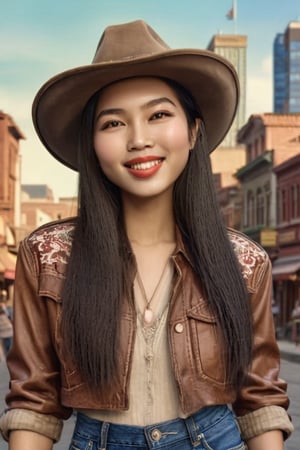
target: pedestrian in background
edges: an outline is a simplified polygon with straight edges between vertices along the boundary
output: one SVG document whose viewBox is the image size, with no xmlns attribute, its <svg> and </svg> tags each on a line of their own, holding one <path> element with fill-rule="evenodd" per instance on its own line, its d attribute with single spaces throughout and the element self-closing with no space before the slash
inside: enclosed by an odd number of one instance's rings
<svg viewBox="0 0 300 450">
<path fill-rule="evenodd" d="M 152 28 L 139 21 L 108 27 L 102 36 L 92 64 L 67 71 L 48 81 L 37 94 L 33 107 L 33 120 L 41 140 L 51 153 L 63 163 L 80 171 L 78 217 L 45 225 L 31 234 L 20 245 L 15 283 L 14 321 L 15 327 L 14 345 L 8 359 L 11 382 L 7 399 L 8 409 L 1 419 L 1 428 L 12 449 L 49 450 L 59 438 L 63 420 L 76 410 L 77 419 L 70 449 L 215 449 L 283 450 L 283 440 L 292 432 L 285 382 L 279 378 L 279 352 L 274 333 L 271 305 L 272 274 L 270 261 L 263 249 L 239 232 L 225 229 L 216 200 L 209 155 L 220 143 L 231 126 L 238 106 L 239 86 L 236 72 L 228 61 L 211 52 L 198 49 L 171 50 Z"/>
<path fill-rule="evenodd" d="M 7 356 L 12 344 L 13 333 L 13 329 L 12 325 L 6 305 L 7 297 L 7 291 L 3 289 L 0 295 L 0 328 L 1 350 L 1 355 L 0 359 Z"/>
<path fill-rule="evenodd" d="M 300 299 L 297 299 L 295 303 L 294 308 L 292 312 L 292 339 L 295 343 L 296 347 L 300 349 Z"/>
</svg>

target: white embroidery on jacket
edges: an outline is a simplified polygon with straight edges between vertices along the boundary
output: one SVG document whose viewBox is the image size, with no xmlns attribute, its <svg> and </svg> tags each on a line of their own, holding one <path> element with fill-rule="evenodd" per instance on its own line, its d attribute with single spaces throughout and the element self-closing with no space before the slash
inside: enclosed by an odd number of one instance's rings
<svg viewBox="0 0 300 450">
<path fill-rule="evenodd" d="M 236 255 L 240 264 L 242 271 L 243 278 L 247 279 L 250 278 L 253 273 L 256 266 L 263 263 L 267 260 L 267 256 L 266 252 L 255 243 L 243 235 L 239 234 L 229 231 L 229 237 Z"/>
<path fill-rule="evenodd" d="M 34 232 L 28 239 L 38 252 L 40 256 L 41 264 L 52 264 L 58 262 L 65 264 L 67 264 L 70 255 L 73 237 L 74 227 L 74 223 L 62 223 L 42 228 Z M 241 234 L 229 230 L 228 235 L 233 247 L 235 253 L 241 266 L 242 274 L 245 279 L 249 279 L 252 275 L 256 266 L 265 262 L 267 258 L 266 252 L 254 242 Z"/>
<path fill-rule="evenodd" d="M 72 224 L 55 224 L 55 225 L 39 229 L 32 234 L 29 238 L 29 240 L 34 247 L 39 253 L 41 264 L 52 264 L 58 262 L 65 264 L 67 264 L 70 254 L 73 237 L 74 225 Z"/>
</svg>

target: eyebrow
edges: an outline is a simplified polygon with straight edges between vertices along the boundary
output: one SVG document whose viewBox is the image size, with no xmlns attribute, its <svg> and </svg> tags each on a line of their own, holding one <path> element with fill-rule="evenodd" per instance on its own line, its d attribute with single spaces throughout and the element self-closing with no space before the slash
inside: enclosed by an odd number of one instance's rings
<svg viewBox="0 0 300 450">
<path fill-rule="evenodd" d="M 151 100 L 143 105 L 142 104 L 142 109 L 144 110 L 162 103 L 169 103 L 172 105 L 176 107 L 176 105 L 172 100 L 167 97 L 160 97 Z M 119 114 L 124 113 L 125 110 L 121 108 L 109 108 L 101 111 L 100 112 L 96 117 L 95 121 L 97 122 L 100 118 L 106 115 Z"/>
</svg>

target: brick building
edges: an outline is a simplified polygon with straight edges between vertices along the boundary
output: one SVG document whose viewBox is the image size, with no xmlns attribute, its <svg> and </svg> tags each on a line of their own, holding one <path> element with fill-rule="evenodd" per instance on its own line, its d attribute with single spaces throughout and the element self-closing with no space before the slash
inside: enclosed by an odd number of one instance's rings
<svg viewBox="0 0 300 450">
<path fill-rule="evenodd" d="M 300 231 L 299 203 L 300 169 L 299 163 L 300 153 L 300 114 L 267 114 L 252 115 L 245 126 L 238 132 L 238 141 L 246 146 L 246 165 L 236 172 L 236 176 L 240 183 L 243 208 L 242 229 L 245 233 L 264 247 L 270 256 L 273 266 L 274 292 L 274 300 L 280 311 L 277 325 L 283 330 L 287 329 L 290 318 L 290 313 L 295 299 L 299 294 L 300 245 L 299 241 Z"/>
<path fill-rule="evenodd" d="M 21 208 L 21 227 L 27 234 L 36 228 L 48 222 L 77 215 L 77 197 L 61 198 L 56 202 L 54 198 L 53 191 L 46 185 L 34 184 L 30 185 L 22 185 Z"/>
<path fill-rule="evenodd" d="M 274 172 L 277 178 L 277 225 L 279 253 L 273 264 L 274 294 L 275 299 L 281 313 L 279 326 L 284 327 L 288 324 L 291 318 L 291 313 L 296 300 L 300 298 L 300 142 L 299 145 L 299 154 L 274 168 Z"/>
<path fill-rule="evenodd" d="M 19 146 L 20 140 L 25 139 L 24 135 L 16 124 L 11 116 L 0 111 L 0 215 L 8 225 L 13 229 L 19 223 L 20 215 L 19 217 L 20 210 L 19 206 L 20 202 L 20 153 Z"/>
<path fill-rule="evenodd" d="M 7 289 L 8 292 L 13 283 L 14 278 L 16 258 L 14 252 L 16 248 L 17 239 L 15 229 L 19 225 L 20 215 L 20 155 L 19 146 L 20 140 L 25 138 L 23 134 L 11 116 L 1 111 L 0 112 L 0 285 L 1 289 Z"/>
<path fill-rule="evenodd" d="M 277 202 L 276 175 L 273 169 L 282 163 L 299 154 L 300 146 L 300 114 L 292 114 L 284 115 L 268 113 L 264 114 L 251 115 L 246 125 L 238 132 L 238 142 L 246 146 L 246 165 L 236 172 L 236 176 L 241 185 L 243 209 L 242 230 L 247 234 L 266 248 L 272 258 L 276 258 L 278 249 L 276 237 L 277 217 Z"/>
<path fill-rule="evenodd" d="M 215 185 L 218 201 L 227 226 L 237 229 L 241 229 L 241 210 L 242 206 L 241 195 L 239 187 L 239 182 L 234 174 L 246 164 L 246 157 L 245 146 L 241 145 L 233 147 L 218 147 L 210 156 Z"/>
</svg>

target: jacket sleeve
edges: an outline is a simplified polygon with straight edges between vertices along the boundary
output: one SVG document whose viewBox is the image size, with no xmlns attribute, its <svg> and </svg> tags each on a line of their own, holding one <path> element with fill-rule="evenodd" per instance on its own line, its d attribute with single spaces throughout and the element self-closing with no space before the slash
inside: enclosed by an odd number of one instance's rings
<svg viewBox="0 0 300 450">
<path fill-rule="evenodd" d="M 289 405 L 286 382 L 279 377 L 280 367 L 280 353 L 276 340 L 271 306 L 272 290 L 272 266 L 268 257 L 255 272 L 253 284 L 249 287 L 251 297 L 253 320 L 253 348 L 252 361 L 244 385 L 240 391 L 234 406 L 244 438 L 248 439 L 264 432 L 274 429 L 281 429 L 287 437 L 292 431 L 293 427 L 286 411 Z"/>
<path fill-rule="evenodd" d="M 3 435 L 7 437 L 8 430 L 17 429 L 24 429 L 24 423 L 27 423 L 27 429 L 45 434 L 43 430 L 51 425 L 55 431 L 51 437 L 56 440 L 60 433 L 62 426 L 62 420 L 68 418 L 71 414 L 71 409 L 62 406 L 60 400 L 60 363 L 56 354 L 54 342 L 55 330 L 51 329 L 57 321 L 51 315 L 56 314 L 56 308 L 52 305 L 49 309 L 49 302 L 55 301 L 50 298 L 39 296 L 39 264 L 37 254 L 33 253 L 25 239 L 20 245 L 17 262 L 15 284 L 14 311 L 14 330 L 13 345 L 7 359 L 7 364 L 10 375 L 10 382 L 9 391 L 6 397 L 8 409 L 0 419 L 0 427 Z"/>
</svg>

